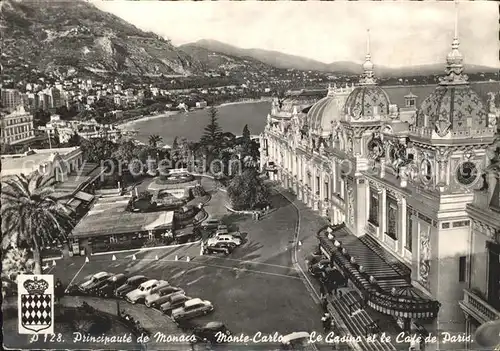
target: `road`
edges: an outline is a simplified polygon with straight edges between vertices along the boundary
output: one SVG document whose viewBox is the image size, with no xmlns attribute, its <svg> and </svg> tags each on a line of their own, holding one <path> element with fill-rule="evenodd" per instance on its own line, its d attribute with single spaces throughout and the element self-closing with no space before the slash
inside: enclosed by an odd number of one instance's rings
<svg viewBox="0 0 500 351">
<path fill-rule="evenodd" d="M 202 179 L 202 185 L 212 192 L 212 198 L 205 208 L 209 214 L 220 218 L 230 226 L 237 228 L 246 235 L 244 244 L 227 257 L 211 256 L 200 256 L 200 244 L 192 244 L 171 248 L 90 256 L 90 262 L 86 263 L 84 257 L 75 257 L 70 260 L 57 261 L 55 267 L 50 267 L 47 273 L 52 273 L 65 284 L 82 281 L 86 277 L 99 271 L 106 271 L 114 273 L 143 274 L 155 279 L 163 279 L 184 289 L 189 296 L 210 300 L 215 305 L 215 312 L 196 321 L 201 323 L 216 320 L 224 322 L 233 333 L 244 333 L 251 336 L 258 332 L 269 334 L 276 332 L 282 335 L 297 331 L 320 331 L 322 327 L 320 322 L 321 310 L 310 295 L 293 264 L 293 245 L 297 216 L 297 212 L 290 203 L 279 194 L 273 195 L 272 200 L 273 211 L 259 221 L 252 220 L 250 216 L 230 214 L 225 208 L 225 193 L 216 190 L 212 180 Z"/>
</svg>

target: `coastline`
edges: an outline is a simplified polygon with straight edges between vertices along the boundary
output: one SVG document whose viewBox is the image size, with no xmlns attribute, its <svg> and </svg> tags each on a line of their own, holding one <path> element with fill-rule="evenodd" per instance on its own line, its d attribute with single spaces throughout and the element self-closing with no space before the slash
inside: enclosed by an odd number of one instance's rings
<svg viewBox="0 0 500 351">
<path fill-rule="evenodd" d="M 140 122 L 147 121 L 159 118 L 168 117 L 181 113 L 181 111 L 168 111 L 160 114 L 144 116 L 139 118 L 133 119 L 128 120 L 123 122 L 116 125 L 118 127 L 129 127 L 134 125 L 135 123 Z"/>
<path fill-rule="evenodd" d="M 231 102 L 223 103 L 219 105 L 215 106 L 216 108 L 221 107 L 233 105 L 246 104 L 254 103 L 258 103 L 267 102 L 267 100 L 263 99 L 253 99 L 251 100 L 246 100 Z"/>
</svg>

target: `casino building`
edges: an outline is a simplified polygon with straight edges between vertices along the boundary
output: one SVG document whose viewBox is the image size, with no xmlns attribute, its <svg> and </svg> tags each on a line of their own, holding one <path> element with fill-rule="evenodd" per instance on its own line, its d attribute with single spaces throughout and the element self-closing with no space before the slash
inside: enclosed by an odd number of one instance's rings
<svg viewBox="0 0 500 351">
<path fill-rule="evenodd" d="M 317 93 L 302 92 L 282 101 L 274 101 L 265 130 L 261 137 L 261 170 L 296 194 L 297 198 L 327 218 L 332 226 L 317 234 L 322 253 L 349 278 L 350 284 L 364 300 L 363 306 L 393 317 L 402 330 L 414 329 L 415 325 L 428 332 L 446 331 L 471 333 L 479 323 L 500 317 L 499 293 L 500 287 L 500 241 L 499 172 L 498 164 L 500 141 L 496 140 L 499 112 L 494 104 L 494 94 L 500 92 L 500 85 L 497 81 L 490 86 L 492 93 L 477 92 L 464 73 L 463 57 L 459 49 L 459 40 L 456 32 L 450 53 L 446 57 L 445 75 L 433 90 L 425 94 L 425 88 L 404 86 L 388 89 L 378 85 L 368 44 L 363 76 L 356 86 L 330 87 L 326 95 L 312 103 Z M 438 344 L 425 349 L 437 349 L 473 347 L 471 343 L 444 345 Z M 485 102 L 485 95 L 490 97 L 489 107 Z"/>
</svg>

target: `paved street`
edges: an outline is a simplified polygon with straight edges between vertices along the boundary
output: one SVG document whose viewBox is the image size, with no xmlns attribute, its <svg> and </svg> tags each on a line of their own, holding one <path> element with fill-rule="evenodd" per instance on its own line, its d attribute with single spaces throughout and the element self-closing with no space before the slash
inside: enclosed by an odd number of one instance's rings
<svg viewBox="0 0 500 351">
<path fill-rule="evenodd" d="M 219 191 L 212 194 L 212 198 L 205 208 L 212 215 L 223 218 L 226 223 L 239 228 L 242 233 L 246 233 L 246 242 L 228 257 L 214 256 L 200 256 L 200 244 L 191 244 L 172 248 L 114 254 L 115 261 L 112 254 L 91 256 L 88 264 L 83 257 L 75 257 L 67 261 L 61 260 L 47 270 L 67 284 L 72 281 L 77 282 L 98 271 L 107 271 L 115 273 L 143 274 L 156 279 L 165 279 L 173 285 L 183 288 L 189 296 L 210 300 L 215 305 L 215 312 L 198 320 L 201 322 L 215 320 L 222 321 L 235 333 L 253 334 L 257 332 L 286 334 L 296 331 L 320 331 L 322 327 L 320 322 L 321 310 L 312 298 L 292 263 L 294 230 L 297 219 L 297 210 L 279 194 L 273 195 L 272 202 L 274 210 L 260 221 L 253 221 L 250 216 L 230 214 L 225 208 L 225 194 Z M 202 185 L 209 190 L 213 190 L 213 181 L 203 178 Z M 168 318 L 163 316 L 148 315 L 147 319 Z"/>
</svg>

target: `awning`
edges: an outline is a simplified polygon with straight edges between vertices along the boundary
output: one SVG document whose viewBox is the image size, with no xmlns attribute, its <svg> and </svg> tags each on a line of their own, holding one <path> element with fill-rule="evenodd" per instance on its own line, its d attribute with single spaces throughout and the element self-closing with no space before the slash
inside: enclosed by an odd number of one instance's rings
<svg viewBox="0 0 500 351">
<path fill-rule="evenodd" d="M 79 191 L 79 192 L 75 194 L 75 198 L 86 202 L 91 202 L 94 198 L 95 196 L 91 194 L 81 191 Z"/>
<path fill-rule="evenodd" d="M 328 252 L 334 262 L 341 268 L 344 273 L 361 292 L 366 300 L 368 305 L 375 310 L 385 314 L 403 318 L 424 319 L 430 319 L 436 317 L 441 304 L 437 301 L 429 299 L 418 293 L 417 289 L 407 283 L 403 276 L 399 279 L 377 280 L 370 280 L 371 273 L 364 270 L 360 272 L 360 264 L 356 262 L 356 258 L 349 253 L 349 249 L 344 250 L 345 246 L 341 241 L 353 238 L 360 240 L 350 234 L 346 235 L 347 228 L 343 225 L 334 226 L 331 233 L 334 237 L 332 240 L 328 238 L 326 228 L 322 228 L 317 234 L 322 252 Z M 355 260 L 351 260 L 353 256 Z"/>
</svg>

